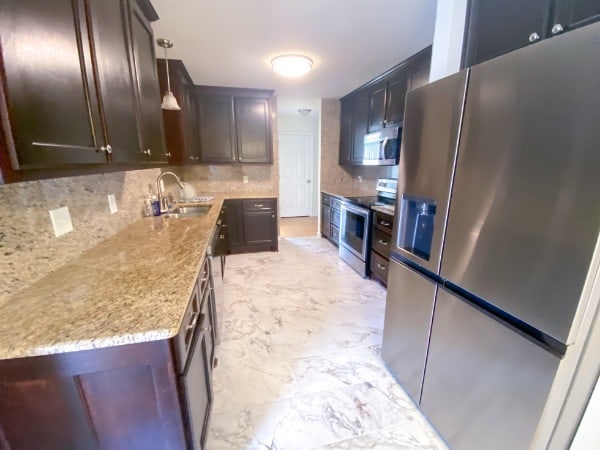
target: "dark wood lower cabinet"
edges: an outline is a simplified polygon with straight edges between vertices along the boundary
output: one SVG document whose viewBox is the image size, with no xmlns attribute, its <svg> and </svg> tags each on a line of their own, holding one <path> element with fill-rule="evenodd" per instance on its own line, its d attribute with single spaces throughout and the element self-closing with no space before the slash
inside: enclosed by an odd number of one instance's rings
<svg viewBox="0 0 600 450">
<path fill-rule="evenodd" d="M 204 449 L 212 403 L 212 390 L 211 375 L 214 364 L 215 327 L 214 320 L 214 293 L 212 283 L 205 281 L 210 273 L 210 264 L 205 260 L 191 298 L 179 334 L 170 339 L 52 355 L 0 360 L 0 450 L 96 450 L 130 450 Z"/>
<path fill-rule="evenodd" d="M 278 251 L 277 210 L 277 198 L 258 198 L 256 199 L 234 199 L 226 200 L 224 204 L 226 222 L 228 254 L 262 251 Z"/>
<path fill-rule="evenodd" d="M 339 230 L 341 215 L 340 209 L 341 207 L 341 200 L 329 194 L 322 192 L 321 195 L 321 235 L 331 241 L 337 246 L 339 241 Z"/>
<path fill-rule="evenodd" d="M 373 213 L 373 223 L 371 231 L 372 236 L 371 243 L 370 268 L 370 277 L 378 281 L 387 286 L 390 251 L 394 218 L 393 216 L 377 211 Z"/>
</svg>

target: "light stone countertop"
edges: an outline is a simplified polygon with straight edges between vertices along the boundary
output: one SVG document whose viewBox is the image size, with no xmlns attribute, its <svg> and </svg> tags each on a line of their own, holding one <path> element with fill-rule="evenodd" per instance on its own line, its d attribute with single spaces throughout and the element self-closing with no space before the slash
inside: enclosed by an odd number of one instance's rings
<svg viewBox="0 0 600 450">
<path fill-rule="evenodd" d="M 374 196 L 378 195 L 374 192 L 370 194 L 363 191 L 359 191 L 351 189 L 343 189 L 335 192 L 327 190 L 322 190 L 321 192 L 337 197 L 342 199 L 350 197 L 365 197 Z"/>
<path fill-rule="evenodd" d="M 7 299 L 0 307 L 0 359 L 4 359 L 60 353 L 164 339 L 174 336 L 178 332 L 202 262 L 215 227 L 224 198 L 270 198 L 274 196 L 244 195 L 215 196 L 212 207 L 206 216 L 180 219 L 157 217 L 142 218 L 65 265 Z"/>
</svg>

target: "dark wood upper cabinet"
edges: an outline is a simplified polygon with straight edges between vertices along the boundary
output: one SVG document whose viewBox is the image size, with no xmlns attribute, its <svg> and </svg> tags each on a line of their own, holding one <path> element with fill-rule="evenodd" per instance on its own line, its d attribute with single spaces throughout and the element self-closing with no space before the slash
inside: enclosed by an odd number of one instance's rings
<svg viewBox="0 0 600 450">
<path fill-rule="evenodd" d="M 269 98 L 237 97 L 234 100 L 234 105 L 238 158 L 238 162 L 243 163 L 272 163 L 272 146 L 270 112 Z"/>
<path fill-rule="evenodd" d="M 407 75 L 404 70 L 399 72 L 388 81 L 386 100 L 386 107 L 385 126 L 397 126 L 403 124 L 404 114 L 404 106 L 407 89 Z"/>
<path fill-rule="evenodd" d="M 354 164 L 360 164 L 364 158 L 364 135 L 368 133 L 368 127 L 370 107 L 370 97 L 364 93 L 360 93 L 353 97 L 352 118 L 352 125 L 353 133 L 352 140 L 351 163 Z"/>
<path fill-rule="evenodd" d="M 105 154 L 99 151 L 102 141 L 102 132 L 87 35 L 85 10 L 82 3 L 71 0 L 60 0 L 49 2 L 37 0 L 3 0 L 0 4 L 0 41 L 2 46 L 3 78 L 6 101 L 3 114 L 11 125 L 7 133 L 7 146 L 12 155 L 12 169 L 16 170 L 45 168 L 75 164 L 98 164 L 107 162 Z"/>
<path fill-rule="evenodd" d="M 271 113 L 272 91 L 201 86 L 197 86 L 195 91 L 200 142 L 201 161 L 205 163 L 234 163 L 249 164 L 253 163 L 272 164 L 272 140 Z"/>
<path fill-rule="evenodd" d="M 145 0 L 58 0 L 51 2 L 39 0 L 8 0 L 0 2 L 0 77 L 2 88 L 0 103 L 4 138 L 0 145 L 0 166 L 6 182 L 107 170 L 106 163 L 122 163 L 133 164 L 150 161 L 164 160 L 160 98 L 154 60 L 154 44 L 149 21 L 157 19 L 151 5 Z M 148 148 L 156 148 L 151 158 L 141 152 Z"/>
<path fill-rule="evenodd" d="M 351 163 L 352 141 L 353 136 L 352 123 L 352 97 L 345 97 L 341 99 L 340 122 L 340 136 L 339 165 L 347 165 Z"/>
<path fill-rule="evenodd" d="M 600 1 L 596 0 L 556 0 L 556 10 L 554 23 L 551 24 L 551 29 L 557 30 L 557 24 L 565 30 L 572 29 L 595 21 L 600 20 Z"/>
<path fill-rule="evenodd" d="M 386 97 L 387 83 L 381 83 L 373 88 L 369 95 L 368 127 L 368 133 L 382 129 L 385 125 L 386 107 Z"/>
<path fill-rule="evenodd" d="M 463 67 L 468 67 L 500 55 L 537 42 L 543 39 L 557 35 L 574 28 L 600 20 L 600 2 L 596 0 L 534 0 L 525 2 L 518 0 L 505 0 L 501 2 L 494 0 L 470 0 L 467 19 L 465 44 L 463 56 Z"/>
<path fill-rule="evenodd" d="M 167 162 L 167 153 L 165 149 L 162 116 L 160 107 L 161 101 L 155 54 L 155 44 L 152 29 L 142 9 L 137 2 L 131 2 L 131 31 L 133 43 L 133 55 L 139 107 L 139 120 L 142 148 L 142 152 L 148 162 Z"/>
<path fill-rule="evenodd" d="M 403 127 L 405 99 L 407 91 L 428 82 L 431 57 L 431 46 L 417 53 L 341 99 L 340 134 L 339 165 L 362 165 L 364 160 L 364 135 L 389 127 Z"/>
<path fill-rule="evenodd" d="M 141 146 L 137 117 L 137 99 L 135 87 L 135 82 L 131 68 L 131 41 L 129 37 L 129 5 L 127 0 L 86 1 L 88 12 L 90 33 L 93 38 L 95 53 L 95 61 L 94 68 L 97 74 L 99 95 L 102 105 L 100 112 L 103 117 L 102 136 L 104 145 L 111 145 L 113 162 L 141 162 L 145 161 Z M 114 30 L 108 34 L 107 30 Z"/>
<path fill-rule="evenodd" d="M 204 93 L 197 95 L 196 100 L 198 116 L 200 141 L 201 161 L 208 163 L 235 163 L 237 160 L 235 146 L 235 138 L 233 104 L 233 97 L 227 94 L 209 93 Z"/>
<path fill-rule="evenodd" d="M 162 110 L 169 164 L 191 164 L 200 162 L 200 140 L 196 107 L 196 102 L 194 96 L 194 84 L 182 61 L 178 60 L 169 60 L 169 70 L 171 85 L 171 89 L 181 108 L 180 111 Z M 164 59 L 158 59 L 157 64 L 161 93 L 167 92 L 166 65 Z"/>
</svg>

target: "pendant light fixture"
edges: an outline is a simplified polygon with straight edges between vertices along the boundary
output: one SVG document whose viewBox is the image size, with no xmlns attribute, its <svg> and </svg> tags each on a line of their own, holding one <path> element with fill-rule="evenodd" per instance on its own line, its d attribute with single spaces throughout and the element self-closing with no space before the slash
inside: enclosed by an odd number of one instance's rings
<svg viewBox="0 0 600 450">
<path fill-rule="evenodd" d="M 166 69 L 167 81 L 167 91 L 164 96 L 162 101 L 161 108 L 167 110 L 181 110 L 175 97 L 171 91 L 169 70 L 167 54 L 167 49 L 172 48 L 173 44 L 171 40 L 160 38 L 156 40 L 158 45 L 164 49 Z"/>
</svg>

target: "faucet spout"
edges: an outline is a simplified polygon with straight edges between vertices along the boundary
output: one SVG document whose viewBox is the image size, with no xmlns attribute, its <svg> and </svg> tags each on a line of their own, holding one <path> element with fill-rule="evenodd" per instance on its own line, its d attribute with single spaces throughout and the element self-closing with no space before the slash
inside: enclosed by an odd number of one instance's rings
<svg viewBox="0 0 600 450">
<path fill-rule="evenodd" d="M 157 188 L 157 192 L 160 208 L 160 213 L 162 214 L 168 210 L 168 206 L 166 202 L 167 199 L 164 197 L 164 193 L 162 192 L 161 181 L 164 176 L 168 175 L 173 176 L 178 186 L 182 189 L 185 189 L 179 177 L 175 173 L 168 171 L 160 174 L 157 178 L 156 182 Z"/>
</svg>

